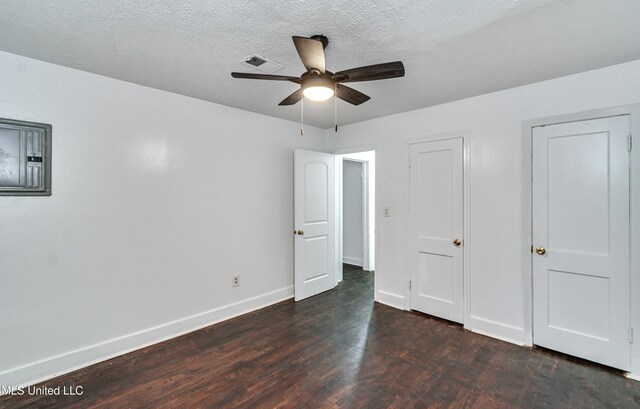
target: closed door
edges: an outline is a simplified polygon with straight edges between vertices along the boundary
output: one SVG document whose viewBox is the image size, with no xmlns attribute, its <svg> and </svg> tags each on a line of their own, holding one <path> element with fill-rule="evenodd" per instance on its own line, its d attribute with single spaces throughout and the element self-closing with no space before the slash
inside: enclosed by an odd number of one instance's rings
<svg viewBox="0 0 640 409">
<path fill-rule="evenodd" d="M 410 145 L 410 251 L 409 262 L 411 274 L 411 308 L 435 316 L 462 323 L 463 319 L 463 144 L 462 137 Z"/>
<path fill-rule="evenodd" d="M 533 253 L 534 344 L 621 369 L 630 369 L 629 318 L 630 259 L 629 156 L 627 144 L 631 121 L 628 115 L 533 128 Z"/>
<path fill-rule="evenodd" d="M 302 150 L 296 150 L 294 154 L 294 276 L 295 301 L 299 301 L 335 287 L 334 240 L 335 236 L 334 217 L 334 156 L 329 154 Z"/>
</svg>

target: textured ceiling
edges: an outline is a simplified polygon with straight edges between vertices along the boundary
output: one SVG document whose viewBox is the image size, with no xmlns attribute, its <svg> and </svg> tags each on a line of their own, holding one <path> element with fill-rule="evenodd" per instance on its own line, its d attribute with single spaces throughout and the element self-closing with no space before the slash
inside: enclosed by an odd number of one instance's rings
<svg viewBox="0 0 640 409">
<path fill-rule="evenodd" d="M 0 4 L 0 49 L 5 51 L 231 106 L 295 121 L 299 120 L 301 106 L 279 107 L 277 103 L 297 88 L 291 83 L 231 79 L 230 71 L 253 71 L 251 67 L 243 68 L 237 62 L 254 51 L 286 66 L 278 74 L 298 76 L 304 71 L 291 40 L 292 35 L 308 36 L 319 33 L 328 36 L 327 65 L 331 71 L 396 60 L 404 61 L 407 73 L 404 78 L 350 85 L 373 98 L 357 108 L 339 101 L 339 122 L 345 124 L 446 102 L 640 58 L 640 0 L 455 0 L 391 1 L 354 0 L 344 1 L 298 0 L 294 1 L 198 0 L 3 0 Z M 333 125 L 333 103 L 305 103 L 305 122 L 326 128 Z"/>
</svg>

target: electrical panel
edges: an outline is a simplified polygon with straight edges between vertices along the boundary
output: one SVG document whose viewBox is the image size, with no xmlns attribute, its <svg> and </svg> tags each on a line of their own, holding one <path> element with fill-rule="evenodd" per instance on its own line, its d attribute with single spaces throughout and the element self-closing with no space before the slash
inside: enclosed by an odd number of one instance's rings
<svg viewBox="0 0 640 409">
<path fill-rule="evenodd" d="M 0 196 L 23 196 L 27 195 L 40 196 L 51 196 L 51 125 L 0 118 Z"/>
</svg>

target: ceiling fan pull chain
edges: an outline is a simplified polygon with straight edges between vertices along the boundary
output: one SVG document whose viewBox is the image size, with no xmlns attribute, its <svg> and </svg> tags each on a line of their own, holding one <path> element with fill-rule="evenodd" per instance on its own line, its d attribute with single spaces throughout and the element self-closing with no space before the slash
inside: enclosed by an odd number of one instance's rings
<svg viewBox="0 0 640 409">
<path fill-rule="evenodd" d="M 304 130 L 303 132 L 304 122 L 304 98 L 302 98 L 301 101 L 301 125 L 300 132 L 301 136 L 304 136 Z"/>
<path fill-rule="evenodd" d="M 335 129 L 336 134 L 338 130 L 337 109 L 337 83 L 335 83 L 334 86 L 334 111 Z"/>
</svg>

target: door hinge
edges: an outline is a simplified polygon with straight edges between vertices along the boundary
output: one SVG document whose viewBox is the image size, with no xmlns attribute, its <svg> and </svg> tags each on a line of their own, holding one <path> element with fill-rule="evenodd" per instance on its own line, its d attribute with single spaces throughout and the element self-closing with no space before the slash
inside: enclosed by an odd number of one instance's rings
<svg viewBox="0 0 640 409">
<path fill-rule="evenodd" d="M 632 136 L 630 133 L 628 136 L 628 151 L 631 152 L 632 148 Z"/>
<path fill-rule="evenodd" d="M 628 339 L 629 343 L 633 343 L 633 328 L 629 328 L 628 331 Z"/>
<path fill-rule="evenodd" d="M 412 289 L 412 282 L 410 279 L 408 282 L 408 287 L 411 292 Z"/>
</svg>

